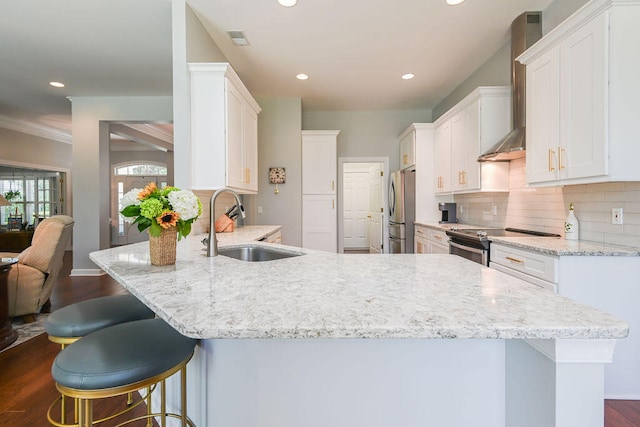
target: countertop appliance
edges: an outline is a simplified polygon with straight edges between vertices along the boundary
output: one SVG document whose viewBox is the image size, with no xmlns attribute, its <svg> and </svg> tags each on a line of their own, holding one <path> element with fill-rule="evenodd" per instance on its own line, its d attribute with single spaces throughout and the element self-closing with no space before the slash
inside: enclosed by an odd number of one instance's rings
<svg viewBox="0 0 640 427">
<path fill-rule="evenodd" d="M 390 175 L 389 190 L 388 196 L 389 198 L 389 253 L 413 253 L 414 239 L 415 199 L 415 170 L 407 170 L 395 171 Z"/>
<path fill-rule="evenodd" d="M 489 265 L 490 243 L 489 237 L 562 237 L 558 234 L 511 228 L 500 229 L 494 228 L 462 229 L 452 228 L 446 232 L 450 239 L 449 244 L 450 254 L 458 255 L 470 260 L 481 264 L 487 266 Z"/>
<path fill-rule="evenodd" d="M 437 205 L 440 212 L 441 210 L 441 219 L 438 223 L 457 223 L 456 213 L 457 207 L 456 203 L 449 203 L 441 202 Z"/>
</svg>

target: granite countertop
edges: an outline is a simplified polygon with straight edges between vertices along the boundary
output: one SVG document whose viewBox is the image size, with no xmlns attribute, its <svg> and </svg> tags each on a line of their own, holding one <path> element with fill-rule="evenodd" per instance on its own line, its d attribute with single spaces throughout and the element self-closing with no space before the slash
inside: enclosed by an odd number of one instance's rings
<svg viewBox="0 0 640 427">
<path fill-rule="evenodd" d="M 488 236 L 490 241 L 547 254 L 559 256 L 640 256 L 640 248 L 621 246 L 582 240 L 574 241 L 561 238 L 530 236 L 532 237 L 504 237 Z M 497 228 L 476 225 L 462 224 L 453 224 L 423 223 L 415 222 L 416 225 L 442 230 L 448 230 L 453 227 L 461 229 L 478 228 Z"/>
<path fill-rule="evenodd" d="M 488 237 L 493 242 L 500 243 L 515 247 L 558 256 L 640 256 L 640 248 L 620 246 L 581 240 L 566 240 L 562 238 L 538 237 Z"/>
<path fill-rule="evenodd" d="M 178 242 L 176 265 L 150 266 L 148 244 L 144 242 L 90 253 L 91 259 L 178 331 L 192 338 L 548 338 L 622 338 L 628 334 L 628 325 L 614 317 L 499 272 L 455 256 L 443 255 L 386 254 L 382 255 L 345 255 L 256 242 L 249 244 L 274 248 L 304 255 L 274 261 L 249 263 L 222 256 L 208 258 L 204 254 L 201 234 Z M 240 241 L 241 233 L 232 238 L 221 236 L 220 246 L 230 245 L 222 239 Z"/>
</svg>

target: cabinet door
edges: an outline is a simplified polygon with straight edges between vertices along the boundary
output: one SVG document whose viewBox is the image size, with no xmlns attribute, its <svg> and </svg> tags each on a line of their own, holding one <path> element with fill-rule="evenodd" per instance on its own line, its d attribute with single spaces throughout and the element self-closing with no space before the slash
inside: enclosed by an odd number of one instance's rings
<svg viewBox="0 0 640 427">
<path fill-rule="evenodd" d="M 476 101 L 454 116 L 451 121 L 451 178 L 453 191 L 468 191 L 480 189 L 480 168 L 477 158 L 480 152 L 479 115 L 479 102 Z"/>
<path fill-rule="evenodd" d="M 421 237 L 416 234 L 414 244 L 414 252 L 417 254 L 424 254 L 428 253 L 428 242 L 425 238 Z"/>
<path fill-rule="evenodd" d="M 438 194 L 451 192 L 452 188 L 451 183 L 451 122 L 450 120 L 443 123 L 435 129 L 434 148 L 435 193 Z"/>
<path fill-rule="evenodd" d="M 608 174 L 608 164 L 605 128 L 607 89 L 607 62 L 605 58 L 605 41 L 607 26 L 606 14 L 601 14 L 562 42 L 560 49 L 560 130 L 559 166 L 561 179 L 569 179 L 604 175 Z"/>
<path fill-rule="evenodd" d="M 400 169 L 406 169 L 410 167 L 415 166 L 415 130 L 406 135 L 400 142 Z"/>
<path fill-rule="evenodd" d="M 244 178 L 244 188 L 249 191 L 258 192 L 258 137 L 258 121 L 256 112 L 245 105 L 243 116 L 243 156 Z"/>
<path fill-rule="evenodd" d="M 335 194 L 336 188 L 337 164 L 337 153 L 336 136 L 331 135 L 327 136 L 321 135 L 303 135 L 302 142 L 302 194 Z"/>
<path fill-rule="evenodd" d="M 331 252 L 337 252 L 337 213 L 334 195 L 303 195 L 302 220 L 302 244 L 303 248 L 321 250 Z"/>
<path fill-rule="evenodd" d="M 527 146 L 526 165 L 527 181 L 531 184 L 558 180 L 559 115 L 559 48 L 555 47 L 527 65 L 526 70 L 526 121 L 526 142 Z"/>
<path fill-rule="evenodd" d="M 244 102 L 240 93 L 231 83 L 227 82 L 227 91 L 226 95 L 227 111 L 227 137 L 226 158 L 227 162 L 226 179 L 227 186 L 239 189 L 245 188 L 245 181 L 243 135 L 243 104 Z"/>
</svg>

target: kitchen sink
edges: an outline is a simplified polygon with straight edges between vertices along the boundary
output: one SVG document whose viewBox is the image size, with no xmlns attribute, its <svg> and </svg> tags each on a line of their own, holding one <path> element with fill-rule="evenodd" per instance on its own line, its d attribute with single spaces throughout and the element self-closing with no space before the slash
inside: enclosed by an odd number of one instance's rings
<svg viewBox="0 0 640 427">
<path fill-rule="evenodd" d="M 270 248 L 258 246 L 240 246 L 242 247 L 219 248 L 217 254 L 244 261 L 252 262 L 269 261 L 294 257 L 302 255 L 302 253 L 287 252 Z"/>
</svg>

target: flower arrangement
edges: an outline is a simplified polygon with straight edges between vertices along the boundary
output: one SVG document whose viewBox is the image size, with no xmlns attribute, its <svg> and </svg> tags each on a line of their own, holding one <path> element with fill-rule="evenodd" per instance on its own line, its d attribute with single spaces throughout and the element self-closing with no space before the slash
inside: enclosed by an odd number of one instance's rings
<svg viewBox="0 0 640 427">
<path fill-rule="evenodd" d="M 135 188 L 124 194 L 119 203 L 124 207 L 120 212 L 125 218 L 135 218 L 131 224 L 137 224 L 139 232 L 149 228 L 149 235 L 159 237 L 163 229 L 167 229 L 173 226 L 177 228 L 178 240 L 190 234 L 192 224 L 202 212 L 202 206 L 199 198 L 190 191 L 184 190 L 169 186 L 158 189 L 153 181 L 142 189 Z"/>
</svg>

